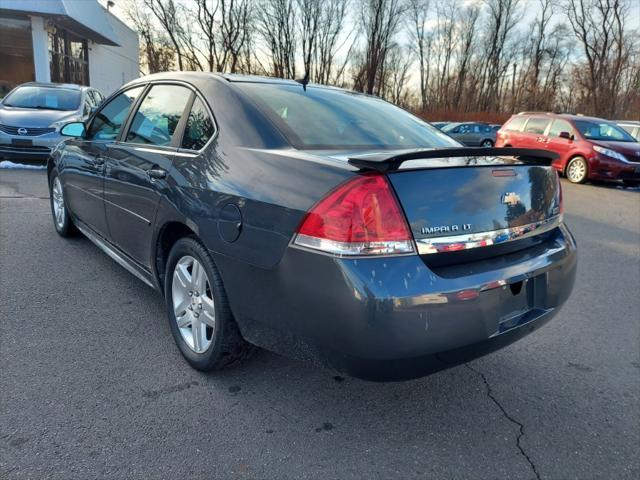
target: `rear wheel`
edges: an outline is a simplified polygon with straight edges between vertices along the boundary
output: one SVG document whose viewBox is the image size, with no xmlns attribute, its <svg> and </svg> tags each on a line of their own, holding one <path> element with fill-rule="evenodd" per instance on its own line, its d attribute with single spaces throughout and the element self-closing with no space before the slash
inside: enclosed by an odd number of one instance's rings
<svg viewBox="0 0 640 480">
<path fill-rule="evenodd" d="M 57 233 L 63 237 L 69 237 L 75 235 L 77 231 L 71 219 L 66 203 L 65 192 L 57 172 L 54 170 L 50 177 L 50 204 L 54 225 Z"/>
<path fill-rule="evenodd" d="M 482 147 L 491 147 L 494 145 L 493 141 L 489 139 L 485 139 L 481 144 Z"/>
<path fill-rule="evenodd" d="M 586 160 L 582 157 L 576 157 L 571 159 L 566 169 L 566 176 L 569 181 L 573 183 L 583 183 L 587 180 L 588 176 L 588 166 Z"/>
<path fill-rule="evenodd" d="M 175 340 L 182 354 L 194 368 L 204 371 L 221 369 L 236 363 L 249 356 L 253 349 L 242 337 L 230 311 L 228 300 L 221 279 L 212 259 L 204 247 L 193 236 L 179 239 L 171 250 L 167 265 L 167 277 L 165 289 L 170 327 Z"/>
</svg>

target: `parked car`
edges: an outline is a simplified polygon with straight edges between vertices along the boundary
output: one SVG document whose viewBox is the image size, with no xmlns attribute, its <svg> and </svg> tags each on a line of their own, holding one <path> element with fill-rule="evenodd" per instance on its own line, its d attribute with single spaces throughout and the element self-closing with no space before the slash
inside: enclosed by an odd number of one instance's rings
<svg viewBox="0 0 640 480">
<path fill-rule="evenodd" d="M 640 121 L 617 121 L 616 124 L 622 128 L 630 134 L 636 141 L 640 141 Z"/>
<path fill-rule="evenodd" d="M 477 146 L 490 147 L 494 146 L 496 139 L 496 132 L 490 125 L 482 123 L 476 123 L 470 122 L 468 123 L 456 123 L 450 124 L 442 128 L 443 132 L 462 143 L 469 146 Z"/>
<path fill-rule="evenodd" d="M 20 85 L 12 90 L 0 103 L 0 158 L 46 161 L 51 151 L 63 138 L 60 133 L 61 127 L 66 123 L 86 119 L 92 111 L 103 101 L 104 97 L 99 91 L 93 88 L 69 84 L 41 83 L 32 82 Z"/>
<path fill-rule="evenodd" d="M 612 122 L 598 118 L 567 114 L 537 113 L 525 113 L 512 116 L 499 132 L 496 147 L 507 147 L 542 148 L 558 154 L 558 159 L 551 164 L 572 183 L 582 183 L 590 179 L 607 180 L 622 180 L 626 185 L 634 186 L 640 183 L 640 146 L 630 134 Z"/>
<path fill-rule="evenodd" d="M 576 270 L 576 245 L 562 218 L 561 190 L 556 172 L 548 166 L 550 155 L 522 150 L 511 152 L 515 157 L 495 158 L 496 149 L 467 149 L 418 118 L 380 99 L 343 90 L 276 79 L 192 72 L 157 74 L 132 81 L 106 101 L 87 123 L 68 123 L 61 132 L 72 137 L 53 152 L 48 167 L 52 213 L 56 232 L 67 237 L 77 229 L 138 278 L 164 293 L 170 328 L 179 349 L 194 369 L 214 370 L 244 359 L 256 345 L 287 355 L 318 362 L 353 376 L 374 380 L 398 380 L 421 376 L 503 347 L 550 321 L 571 293 Z"/>
<path fill-rule="evenodd" d="M 442 128 L 449 124 L 451 122 L 430 122 L 432 126 L 436 127 L 437 129 L 442 130 Z"/>
</svg>

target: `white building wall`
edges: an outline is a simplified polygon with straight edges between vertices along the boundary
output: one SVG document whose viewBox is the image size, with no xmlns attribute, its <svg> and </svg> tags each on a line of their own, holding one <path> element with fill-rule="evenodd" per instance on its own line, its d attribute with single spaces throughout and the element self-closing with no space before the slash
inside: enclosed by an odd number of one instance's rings
<svg viewBox="0 0 640 480">
<path fill-rule="evenodd" d="M 112 15 L 108 13 L 108 17 L 120 47 L 115 47 L 97 44 L 89 41 L 89 76 L 91 86 L 98 89 L 104 94 L 108 96 L 123 85 L 139 76 L 139 47 L 137 33 L 131 30 L 123 23 Z"/>
<path fill-rule="evenodd" d="M 45 29 L 45 22 L 42 17 L 32 16 L 31 19 L 31 27 L 33 47 L 33 56 L 35 75 L 35 80 L 41 82 L 51 82 L 49 61 L 48 44 L 48 35 Z"/>
</svg>

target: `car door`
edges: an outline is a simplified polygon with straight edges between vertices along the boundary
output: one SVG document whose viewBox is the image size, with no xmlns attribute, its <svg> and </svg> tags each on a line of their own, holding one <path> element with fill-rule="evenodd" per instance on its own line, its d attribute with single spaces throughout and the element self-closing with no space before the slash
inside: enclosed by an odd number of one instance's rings
<svg viewBox="0 0 640 480">
<path fill-rule="evenodd" d="M 61 176 L 70 210 L 83 222 L 91 227 L 97 233 L 106 238 L 108 233 L 103 197 L 104 168 L 110 145 L 116 140 L 134 102 L 145 86 L 139 86 L 127 90 L 117 95 L 101 108 L 92 119 L 83 138 L 68 139 L 65 147 L 64 166 Z"/>
<path fill-rule="evenodd" d="M 522 147 L 542 149 L 546 148 L 545 141 L 546 139 L 544 134 L 551 121 L 549 118 L 541 117 L 530 117 L 525 125 L 522 136 L 523 142 Z"/>
<path fill-rule="evenodd" d="M 460 142 L 466 145 L 470 139 L 471 131 L 471 126 L 468 124 L 462 124 L 457 127 L 456 132 L 454 138 Z"/>
<path fill-rule="evenodd" d="M 554 119 L 546 136 L 545 145 L 548 150 L 559 154 L 559 158 L 553 162 L 553 166 L 561 170 L 564 164 L 564 163 L 568 158 L 569 154 L 574 147 L 574 140 L 575 132 L 573 127 L 568 121 L 561 119 Z M 571 138 L 564 138 L 559 135 L 564 132 L 568 133 Z"/>
<path fill-rule="evenodd" d="M 180 141 L 183 119 L 194 94 L 192 90 L 184 85 L 168 84 L 153 84 L 140 101 L 135 112 L 130 119 L 126 130 L 118 141 L 111 144 L 106 164 L 104 191 L 106 217 L 109 228 L 111 241 L 134 260 L 146 267 L 150 267 L 150 256 L 154 217 L 160 198 L 167 188 L 166 177 L 172 165 L 172 160 Z"/>
</svg>

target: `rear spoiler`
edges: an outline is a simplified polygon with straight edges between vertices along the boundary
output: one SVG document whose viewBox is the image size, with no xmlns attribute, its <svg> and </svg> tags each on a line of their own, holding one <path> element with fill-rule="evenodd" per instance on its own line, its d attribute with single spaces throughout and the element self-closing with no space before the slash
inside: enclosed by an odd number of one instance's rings
<svg viewBox="0 0 640 480">
<path fill-rule="evenodd" d="M 559 158 L 558 154 L 547 150 L 519 148 L 454 147 L 455 148 L 429 149 L 423 149 L 400 152 L 382 152 L 352 157 L 347 160 L 350 164 L 362 170 L 375 170 L 381 172 L 385 172 L 397 170 L 403 162 L 411 160 L 475 157 L 513 157 L 526 164 L 545 166 L 549 166 L 553 160 Z"/>
</svg>

